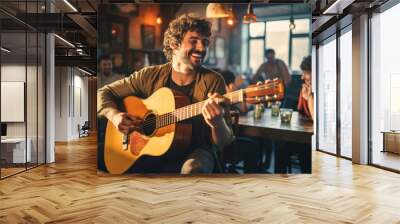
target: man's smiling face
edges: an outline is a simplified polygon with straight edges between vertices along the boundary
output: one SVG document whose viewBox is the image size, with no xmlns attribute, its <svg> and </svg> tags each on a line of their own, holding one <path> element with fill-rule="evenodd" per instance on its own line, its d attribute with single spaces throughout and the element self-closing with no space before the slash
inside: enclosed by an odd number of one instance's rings
<svg viewBox="0 0 400 224">
<path fill-rule="evenodd" d="M 209 38 L 202 35 L 195 31 L 188 31 L 184 36 L 182 42 L 175 51 L 176 59 L 187 66 L 192 70 L 197 68 L 201 66 L 204 61 L 208 46 L 210 41 Z"/>
</svg>

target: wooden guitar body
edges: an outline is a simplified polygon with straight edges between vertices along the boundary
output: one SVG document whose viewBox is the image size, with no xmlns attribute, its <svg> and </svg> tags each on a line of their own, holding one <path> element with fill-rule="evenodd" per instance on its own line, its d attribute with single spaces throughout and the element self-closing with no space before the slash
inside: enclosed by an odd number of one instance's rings
<svg viewBox="0 0 400 224">
<path fill-rule="evenodd" d="M 123 144 L 124 135 L 109 121 L 106 130 L 104 149 L 104 160 L 108 171 L 113 174 L 122 174 L 131 168 L 135 173 L 135 167 L 138 172 L 142 172 L 146 170 L 150 171 L 164 159 L 185 154 L 185 150 L 189 147 L 192 129 L 191 124 L 181 122 L 172 124 L 156 129 L 147 125 L 143 134 L 137 131 L 132 132 L 129 137 L 129 145 Z M 144 120 L 151 120 L 155 116 L 171 112 L 178 108 L 188 105 L 189 101 L 187 97 L 179 93 L 166 88 L 161 88 L 145 100 L 132 96 L 126 97 L 123 102 L 126 112 Z"/>
</svg>

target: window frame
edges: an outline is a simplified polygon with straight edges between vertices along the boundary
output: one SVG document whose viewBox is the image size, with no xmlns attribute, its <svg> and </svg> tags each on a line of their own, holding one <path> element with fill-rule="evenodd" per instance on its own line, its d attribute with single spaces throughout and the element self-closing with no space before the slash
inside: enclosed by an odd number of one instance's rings
<svg viewBox="0 0 400 224">
<path fill-rule="evenodd" d="M 288 68 L 292 73 L 295 72 L 299 72 L 299 70 L 293 70 L 292 67 L 292 52 L 293 54 L 292 43 L 294 38 L 301 38 L 308 37 L 309 39 L 308 51 L 311 53 L 312 46 L 311 33 L 311 19 L 310 15 L 304 14 L 300 15 L 297 15 L 293 16 L 294 22 L 298 19 L 309 19 L 309 32 L 303 33 L 293 33 L 293 31 L 288 28 L 289 32 L 288 43 L 289 43 L 288 54 Z M 250 25 L 247 26 L 247 50 L 246 54 L 247 56 L 246 63 L 246 67 L 250 69 L 250 41 L 256 39 L 261 39 L 262 37 L 264 44 L 264 52 L 266 48 L 267 49 L 266 43 L 267 31 L 267 25 L 266 27 L 267 22 L 290 20 L 292 16 L 288 15 L 287 16 L 271 17 L 268 18 L 260 17 L 257 22 L 263 22 L 265 27 L 263 36 L 255 37 L 251 37 L 250 34 Z M 263 52 L 264 57 L 265 57 L 265 53 Z M 254 73 L 257 71 L 251 71 Z"/>
<path fill-rule="evenodd" d="M 337 94 L 336 99 L 336 152 L 332 153 L 324 150 L 325 149 L 320 149 L 319 136 L 319 113 L 318 109 L 319 99 L 318 94 L 316 94 L 316 110 L 315 108 L 316 118 L 315 120 L 316 124 L 316 150 L 320 152 L 326 153 L 337 157 L 352 161 L 352 158 L 347 157 L 342 155 L 341 150 L 341 121 L 340 114 L 341 110 L 340 105 L 341 101 L 340 96 L 340 84 L 341 80 L 340 78 L 341 74 L 340 59 L 340 48 L 341 36 L 347 32 L 352 32 L 352 22 L 344 27 L 338 30 L 333 34 L 321 40 L 315 44 L 317 49 L 316 56 L 316 63 L 317 67 L 316 72 L 316 80 L 317 92 L 320 91 L 318 87 L 320 82 L 318 78 L 319 76 L 319 63 L 318 63 L 320 55 L 318 54 L 318 50 L 321 44 L 326 43 L 332 41 L 336 41 L 336 84 L 336 90 Z"/>
</svg>

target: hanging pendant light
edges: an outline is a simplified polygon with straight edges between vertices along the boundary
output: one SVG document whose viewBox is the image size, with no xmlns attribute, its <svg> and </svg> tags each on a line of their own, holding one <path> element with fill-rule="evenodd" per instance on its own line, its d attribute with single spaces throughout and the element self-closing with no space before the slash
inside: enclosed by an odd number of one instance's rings
<svg viewBox="0 0 400 224">
<path fill-rule="evenodd" d="M 295 22 L 294 24 L 293 16 L 290 20 L 289 28 L 290 30 L 294 30 L 296 27 Z"/>
<path fill-rule="evenodd" d="M 206 17 L 209 18 L 220 18 L 229 17 L 229 13 L 228 10 L 226 10 L 223 4 L 219 3 L 209 3 L 206 9 Z"/>
<path fill-rule="evenodd" d="M 290 20 L 289 29 L 293 31 L 296 27 L 295 22 L 294 24 L 293 13 L 293 5 L 291 5 L 291 15 Z"/>
<path fill-rule="evenodd" d="M 226 20 L 228 26 L 233 26 L 235 23 L 235 18 L 234 16 L 232 7 L 231 7 L 228 12 L 229 15 L 227 19 Z"/>
<path fill-rule="evenodd" d="M 230 17 L 227 19 L 227 23 L 229 26 L 233 26 L 235 22 L 234 19 L 235 18 Z"/>
<path fill-rule="evenodd" d="M 243 23 L 246 24 L 257 22 L 257 18 L 253 11 L 253 9 L 251 3 L 248 4 L 247 14 L 243 16 Z"/>
</svg>

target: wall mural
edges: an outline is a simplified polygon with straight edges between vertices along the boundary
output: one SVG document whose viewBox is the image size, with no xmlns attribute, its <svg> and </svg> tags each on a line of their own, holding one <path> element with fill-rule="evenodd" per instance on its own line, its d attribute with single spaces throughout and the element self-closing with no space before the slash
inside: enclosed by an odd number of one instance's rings
<svg viewBox="0 0 400 224">
<path fill-rule="evenodd" d="M 98 104 L 98 167 L 100 171 L 115 174 L 138 173 L 200 174 L 207 173 L 311 173 L 311 138 L 313 134 L 312 114 L 305 98 L 301 100 L 298 94 L 301 87 L 301 82 L 292 82 L 299 86 L 291 86 L 287 65 L 280 60 L 271 58 L 267 52 L 264 64 L 260 65 L 259 71 L 266 73 L 261 77 L 270 77 L 275 79 L 255 84 L 251 79 L 259 74 L 244 74 L 250 64 L 243 64 L 243 57 L 248 61 L 254 60 L 249 52 L 258 51 L 257 55 L 263 55 L 268 46 L 249 50 L 251 38 L 243 29 L 251 29 L 246 20 L 253 17 L 246 16 L 248 4 L 210 4 L 182 4 L 107 4 L 99 7 L 99 50 L 98 61 L 99 67 Z M 262 23 L 270 11 L 276 12 L 272 4 L 252 4 Z M 294 108 L 285 108 L 287 98 L 285 88 L 296 88 Z M 298 4 L 301 17 L 311 19 L 311 10 L 307 4 Z M 287 10 L 276 18 L 292 18 L 291 5 L 286 5 Z M 303 55 L 305 63 L 310 62 L 308 55 Z M 297 101 L 301 110 L 297 111 Z M 288 45 L 287 39 L 281 38 Z M 256 37 L 262 41 L 264 37 Z"/>
</svg>

